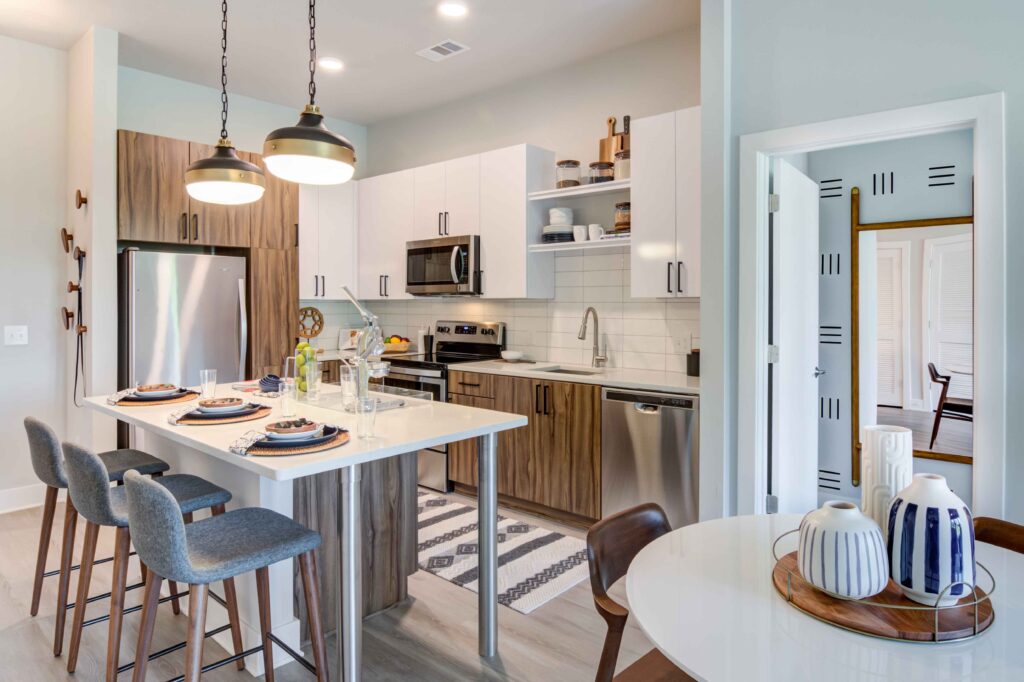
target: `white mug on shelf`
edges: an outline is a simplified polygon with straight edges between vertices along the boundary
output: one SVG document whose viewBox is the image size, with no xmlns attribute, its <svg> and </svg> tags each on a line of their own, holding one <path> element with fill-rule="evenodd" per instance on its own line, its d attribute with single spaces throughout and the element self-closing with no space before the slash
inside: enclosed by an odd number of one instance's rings
<svg viewBox="0 0 1024 682">
<path fill-rule="evenodd" d="M 587 226 L 583 225 L 574 225 L 573 228 L 573 235 L 574 241 L 578 242 L 582 242 L 587 241 L 588 237 L 588 231 Z"/>
<path fill-rule="evenodd" d="M 604 236 L 605 232 L 604 228 L 599 224 L 591 224 L 588 226 L 589 236 L 589 240 L 600 240 Z"/>
</svg>

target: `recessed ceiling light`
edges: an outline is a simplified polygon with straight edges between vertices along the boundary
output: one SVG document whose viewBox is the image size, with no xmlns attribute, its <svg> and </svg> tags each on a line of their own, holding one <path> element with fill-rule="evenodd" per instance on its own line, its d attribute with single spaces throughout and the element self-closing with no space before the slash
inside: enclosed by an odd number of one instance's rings
<svg viewBox="0 0 1024 682">
<path fill-rule="evenodd" d="M 468 11 L 466 5 L 461 2 L 448 1 L 440 3 L 438 10 L 442 15 L 455 18 L 465 16 Z"/>
<path fill-rule="evenodd" d="M 340 71 L 344 68 L 344 64 L 340 59 L 332 57 L 323 57 L 318 60 L 318 65 L 328 71 Z"/>
</svg>

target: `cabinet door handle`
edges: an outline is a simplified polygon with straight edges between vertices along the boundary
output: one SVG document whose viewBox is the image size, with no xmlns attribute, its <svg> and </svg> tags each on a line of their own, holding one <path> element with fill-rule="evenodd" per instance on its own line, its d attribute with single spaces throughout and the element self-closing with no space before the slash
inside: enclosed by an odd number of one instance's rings
<svg viewBox="0 0 1024 682">
<path fill-rule="evenodd" d="M 676 277 L 677 281 L 676 290 L 677 293 L 683 293 L 682 286 L 683 263 L 681 261 L 677 261 L 676 270 Z"/>
<path fill-rule="evenodd" d="M 389 279 L 390 275 L 385 275 L 384 278 L 384 295 L 385 297 L 389 297 L 388 288 Z"/>
<path fill-rule="evenodd" d="M 384 295 L 383 286 L 384 276 L 380 274 L 379 279 L 379 296 L 383 297 Z"/>
<path fill-rule="evenodd" d="M 668 261 L 667 266 L 667 291 L 669 294 L 673 293 L 672 282 L 672 263 Z"/>
<path fill-rule="evenodd" d="M 544 415 L 549 415 L 549 402 L 548 398 L 549 394 L 549 386 L 544 384 L 543 391 L 543 411 Z"/>
<path fill-rule="evenodd" d="M 438 234 L 439 236 L 443 236 L 442 224 L 442 214 L 440 211 L 438 214 Z"/>
<path fill-rule="evenodd" d="M 444 214 L 444 233 L 447 237 L 449 234 L 449 212 L 445 211 Z"/>
<path fill-rule="evenodd" d="M 189 232 L 188 221 L 188 215 L 186 211 L 181 214 L 181 220 L 180 239 L 183 241 L 187 241 Z"/>
<path fill-rule="evenodd" d="M 540 415 L 540 393 L 541 385 L 536 383 L 535 388 L 535 413 Z"/>
<path fill-rule="evenodd" d="M 326 289 L 325 276 L 321 275 L 320 277 L 321 281 L 321 297 L 325 297 L 326 293 Z"/>
<path fill-rule="evenodd" d="M 459 381 L 461 382 L 457 382 L 462 386 L 473 387 L 480 387 L 481 383 L 474 383 Z"/>
<path fill-rule="evenodd" d="M 319 295 L 319 280 L 318 276 L 314 275 L 314 279 L 315 291 L 314 297 L 318 297 Z"/>
<path fill-rule="evenodd" d="M 299 225 L 297 222 L 295 225 L 295 247 L 299 247 Z"/>
<path fill-rule="evenodd" d="M 198 215 L 194 213 L 192 215 L 192 241 L 198 241 Z"/>
</svg>

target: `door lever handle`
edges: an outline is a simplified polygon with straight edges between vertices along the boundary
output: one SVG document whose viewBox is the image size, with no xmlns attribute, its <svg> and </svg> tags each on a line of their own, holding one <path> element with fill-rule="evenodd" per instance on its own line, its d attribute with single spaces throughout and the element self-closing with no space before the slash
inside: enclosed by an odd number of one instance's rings
<svg viewBox="0 0 1024 682">
<path fill-rule="evenodd" d="M 816 366 L 814 372 L 814 378 L 816 379 L 823 375 L 827 374 L 826 370 L 822 370 Z"/>
</svg>

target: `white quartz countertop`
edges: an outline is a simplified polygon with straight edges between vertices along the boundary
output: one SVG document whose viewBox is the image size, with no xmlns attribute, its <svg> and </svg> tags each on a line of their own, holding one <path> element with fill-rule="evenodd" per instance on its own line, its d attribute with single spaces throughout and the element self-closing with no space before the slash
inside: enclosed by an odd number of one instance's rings
<svg viewBox="0 0 1024 682">
<path fill-rule="evenodd" d="M 312 454 L 271 457 L 242 457 L 228 450 L 233 441 L 250 431 L 262 431 L 267 424 L 283 419 L 279 398 L 256 397 L 219 386 L 216 397 L 239 397 L 252 402 L 267 404 L 273 408 L 271 415 L 263 419 L 223 425 L 171 425 L 167 418 L 190 403 L 178 403 L 166 405 L 121 407 L 108 405 L 106 395 L 86 398 L 85 403 L 90 408 L 270 479 L 289 480 L 385 458 L 430 447 L 524 426 L 528 423 L 525 416 L 445 403 L 405 398 L 406 407 L 377 412 L 374 439 L 360 439 L 356 432 L 356 415 L 313 403 L 295 402 L 296 416 L 319 422 L 337 425 L 351 431 L 351 440 L 340 447 Z M 340 390 L 337 386 L 325 385 L 323 391 L 327 394 Z M 394 398 L 381 394 L 384 399 Z"/>
<path fill-rule="evenodd" d="M 550 362 L 527 362 L 481 361 L 455 365 L 450 368 L 459 371 L 474 372 L 577 383 L 595 384 L 608 387 L 641 390 L 700 395 L 700 378 L 690 377 L 682 373 L 614 368 L 594 368 Z M 546 371 L 555 368 L 575 370 L 586 374 L 562 373 Z"/>
</svg>

